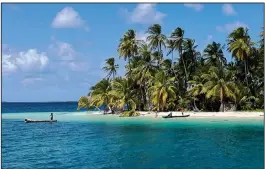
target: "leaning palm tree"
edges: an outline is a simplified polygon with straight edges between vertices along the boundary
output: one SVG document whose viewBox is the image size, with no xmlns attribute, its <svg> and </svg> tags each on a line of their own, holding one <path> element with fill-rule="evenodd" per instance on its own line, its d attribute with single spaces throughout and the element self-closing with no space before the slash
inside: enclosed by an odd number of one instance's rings
<svg viewBox="0 0 265 169">
<path fill-rule="evenodd" d="M 209 98 L 216 99 L 220 99 L 221 107 L 221 108 L 224 113 L 224 100 L 226 99 L 230 99 L 235 100 L 235 94 L 236 93 L 232 92 L 236 90 L 236 85 L 234 81 L 231 81 L 231 77 L 230 79 L 231 74 L 225 70 L 221 69 L 219 69 L 216 67 L 211 67 L 208 73 L 201 75 L 201 77 L 204 81 L 203 87 L 201 93 L 205 94 L 206 98 L 209 99 Z"/>
<path fill-rule="evenodd" d="M 111 93 L 114 99 L 115 104 L 117 104 L 120 108 L 124 107 L 126 104 L 129 110 L 135 111 L 136 107 L 136 104 L 134 99 L 133 98 L 132 92 L 133 92 L 132 88 L 130 84 L 132 83 L 131 80 L 132 79 L 120 78 L 116 78 L 112 83 L 112 87 L 113 89 Z"/>
<path fill-rule="evenodd" d="M 95 106 L 98 107 L 104 105 L 108 106 L 111 105 L 113 98 L 111 92 L 111 84 L 107 79 L 103 79 L 94 86 L 91 87 L 91 106 Z"/>
<path fill-rule="evenodd" d="M 115 59 L 112 57 L 108 59 L 106 59 L 105 66 L 104 65 L 103 70 L 106 72 L 108 72 L 107 78 L 109 79 L 112 75 L 113 79 L 114 79 L 117 72 L 118 67 L 119 68 L 118 64 L 115 64 Z"/>
<path fill-rule="evenodd" d="M 79 110 L 83 108 L 89 109 L 90 105 L 90 101 L 88 97 L 87 96 L 84 96 L 80 97 L 80 98 L 78 102 L 78 106 L 77 110 Z"/>
<path fill-rule="evenodd" d="M 148 35 L 147 37 L 147 41 L 149 41 L 149 46 L 150 44 L 151 49 L 156 50 L 157 48 L 157 51 L 161 56 L 162 59 L 162 47 L 166 47 L 166 39 L 167 39 L 165 35 L 163 33 L 162 35 L 162 30 L 160 25 L 158 24 L 154 24 L 153 26 L 149 27 L 147 31 Z"/>
<path fill-rule="evenodd" d="M 173 83 L 175 79 L 175 77 L 169 78 L 166 75 L 162 70 L 155 75 L 154 81 L 154 85 L 149 87 L 149 91 L 151 94 L 151 100 L 153 104 L 154 104 L 157 111 L 165 110 L 163 109 L 166 108 L 168 99 L 175 99 L 176 97 L 176 93 L 177 89 Z"/>
</svg>

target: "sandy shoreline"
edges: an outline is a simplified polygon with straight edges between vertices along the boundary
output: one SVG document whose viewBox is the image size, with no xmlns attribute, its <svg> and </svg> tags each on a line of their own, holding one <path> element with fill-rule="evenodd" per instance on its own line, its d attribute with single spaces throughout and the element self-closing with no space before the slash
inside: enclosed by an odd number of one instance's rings
<svg viewBox="0 0 265 169">
<path fill-rule="evenodd" d="M 255 117 L 264 118 L 264 112 L 184 112 L 184 115 L 190 115 L 189 118 L 193 117 L 194 118 L 212 117 L 239 117 L 246 118 L 251 117 L 251 118 Z M 140 111 L 138 112 L 142 115 L 139 116 L 151 116 L 156 117 L 156 113 L 154 112 L 150 112 Z M 158 114 L 157 112 L 157 117 L 160 117 L 168 115 L 171 112 L 159 112 Z M 172 112 L 172 114 L 173 116 L 182 115 L 181 112 Z"/>
</svg>

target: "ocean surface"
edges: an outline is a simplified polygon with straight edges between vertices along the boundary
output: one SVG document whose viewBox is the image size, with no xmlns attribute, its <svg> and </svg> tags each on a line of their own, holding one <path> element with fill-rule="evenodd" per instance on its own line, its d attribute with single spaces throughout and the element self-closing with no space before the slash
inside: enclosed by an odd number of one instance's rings
<svg viewBox="0 0 265 169">
<path fill-rule="evenodd" d="M 129 169 L 139 168 L 154 169 L 244 169 L 264 169 L 264 124 L 262 119 L 225 119 L 215 118 L 193 119 L 189 118 L 177 119 L 161 119 L 148 117 L 126 118 L 120 118 L 114 115 L 99 115 L 101 112 L 95 111 L 76 110 L 77 106 L 77 102 L 63 102 L 55 103 L 2 103 L 2 168 L 19 169 L 30 169 L 47 168 L 66 169 L 70 168 L 77 169 L 103 168 L 108 169 L 116 169 L 120 168 Z M 25 118 L 41 120 L 48 119 L 51 112 L 55 113 L 53 117 L 59 121 L 56 123 L 24 123 Z"/>
</svg>

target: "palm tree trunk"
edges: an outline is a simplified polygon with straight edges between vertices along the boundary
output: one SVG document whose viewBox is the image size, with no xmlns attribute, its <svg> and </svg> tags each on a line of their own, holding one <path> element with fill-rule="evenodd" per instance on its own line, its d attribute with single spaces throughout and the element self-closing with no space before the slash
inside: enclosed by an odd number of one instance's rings
<svg viewBox="0 0 265 169">
<path fill-rule="evenodd" d="M 172 62 L 171 67 L 173 70 L 173 62 L 174 64 L 173 59 L 173 49 L 172 51 Z"/>
<path fill-rule="evenodd" d="M 199 110 L 196 105 L 195 99 L 193 99 L 193 101 L 194 107 L 196 111 L 200 111 Z"/>
<path fill-rule="evenodd" d="M 245 59 L 245 79 L 248 87 L 248 83 L 247 72 L 247 59 Z"/>
<path fill-rule="evenodd" d="M 129 63 L 129 76 L 131 73 L 131 68 L 130 57 L 128 61 Z"/>
<path fill-rule="evenodd" d="M 185 90 L 187 90 L 187 72 L 185 63 L 184 59 L 182 55 L 182 49 L 180 49 L 179 54 L 181 59 L 183 63 L 185 75 Z"/>
</svg>

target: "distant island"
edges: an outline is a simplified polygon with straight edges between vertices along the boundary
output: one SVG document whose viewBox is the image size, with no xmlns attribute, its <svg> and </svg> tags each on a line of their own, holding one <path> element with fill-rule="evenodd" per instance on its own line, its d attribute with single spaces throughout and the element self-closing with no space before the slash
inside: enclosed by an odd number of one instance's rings
<svg viewBox="0 0 265 169">
<path fill-rule="evenodd" d="M 198 47 L 194 39 L 185 36 L 185 32 L 182 28 L 178 27 L 173 31 L 169 37 L 163 34 L 162 27 L 158 24 L 154 24 L 146 30 L 147 38 L 143 40 L 137 39 L 135 30 L 128 30 L 121 38 L 118 48 L 119 58 L 128 61 L 125 66 L 126 72 L 124 77 L 116 77 L 116 73 L 119 66 L 115 61 L 114 57 L 107 59 L 103 70 L 107 73 L 106 77 L 91 87 L 88 96 L 82 96 L 79 100 L 77 109 L 84 108 L 98 107 L 104 105 L 109 109 L 115 112 L 120 112 L 122 116 L 137 116 L 142 112 L 167 112 L 183 110 L 196 112 L 255 111 L 259 111 L 263 112 L 264 108 L 264 44 L 263 27 L 260 36 L 260 40 L 255 42 L 251 39 L 248 28 L 240 27 L 230 32 L 225 42 L 219 43 L 214 41 L 206 46 L 203 52 L 198 51 Z M 228 62 L 224 53 L 225 49 L 229 52 L 233 59 Z"/>
</svg>

